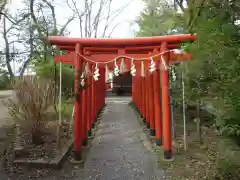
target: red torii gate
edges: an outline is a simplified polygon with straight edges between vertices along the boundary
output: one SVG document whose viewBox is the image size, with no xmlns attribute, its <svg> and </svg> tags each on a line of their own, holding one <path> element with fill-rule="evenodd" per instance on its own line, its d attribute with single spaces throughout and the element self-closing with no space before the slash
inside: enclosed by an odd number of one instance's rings
<svg viewBox="0 0 240 180">
<path fill-rule="evenodd" d="M 174 49 L 178 48 L 181 43 L 185 41 L 193 41 L 197 38 L 189 34 L 176 35 L 149 37 L 130 38 L 126 39 L 102 38 L 74 38 L 55 36 L 47 37 L 50 44 L 55 45 L 61 50 L 67 50 L 69 54 L 55 56 L 55 63 L 61 62 L 75 66 L 75 103 L 74 132 L 74 142 L 75 160 L 81 160 L 81 147 L 87 143 L 87 139 L 91 134 L 91 130 L 95 123 L 97 114 L 105 104 L 105 70 L 106 64 L 110 69 L 121 63 L 117 60 L 123 58 L 127 69 L 131 68 L 134 62 L 136 69 L 136 76 L 133 77 L 132 94 L 134 103 L 141 113 L 143 119 L 147 126 L 151 131 L 151 135 L 156 136 L 156 145 L 159 146 L 163 144 L 164 156 L 167 160 L 172 157 L 171 121 L 170 114 L 170 109 L 168 79 L 168 74 L 167 67 L 171 64 L 177 63 L 181 61 L 190 59 L 191 55 L 181 52 L 176 53 Z M 95 81 L 92 75 L 88 73 L 87 78 L 88 88 L 79 90 L 80 76 L 87 61 L 92 72 L 98 63 L 100 77 L 98 81 Z M 155 63 L 156 70 L 152 72 L 148 71 L 150 64 L 150 60 Z"/>
</svg>

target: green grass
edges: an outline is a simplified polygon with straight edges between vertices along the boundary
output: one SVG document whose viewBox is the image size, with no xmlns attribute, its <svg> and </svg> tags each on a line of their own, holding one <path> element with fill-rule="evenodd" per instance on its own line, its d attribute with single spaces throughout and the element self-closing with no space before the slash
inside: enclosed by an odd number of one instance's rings
<svg viewBox="0 0 240 180">
<path fill-rule="evenodd" d="M 72 114 L 73 108 L 74 105 L 70 103 L 63 103 L 61 106 L 61 112 L 63 116 L 63 117 L 67 118 L 71 118 Z M 59 111 L 59 106 L 57 106 L 57 111 Z"/>
</svg>

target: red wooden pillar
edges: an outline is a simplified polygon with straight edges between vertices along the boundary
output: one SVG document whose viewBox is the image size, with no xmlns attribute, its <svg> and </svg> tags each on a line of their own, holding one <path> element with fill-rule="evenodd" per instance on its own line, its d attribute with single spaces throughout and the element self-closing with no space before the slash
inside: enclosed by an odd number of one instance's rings
<svg viewBox="0 0 240 180">
<path fill-rule="evenodd" d="M 134 75 L 132 78 L 132 101 L 134 104 Z"/>
<path fill-rule="evenodd" d="M 92 95 L 92 77 L 89 73 L 87 76 L 87 87 L 88 85 L 87 94 L 87 122 L 88 136 L 92 136 L 92 111 L 91 113 L 92 109 L 92 97 L 91 99 Z"/>
<path fill-rule="evenodd" d="M 82 53 L 82 49 L 80 46 L 80 44 L 76 44 L 75 51 L 75 63 L 76 61 L 75 68 L 75 75 L 74 80 L 75 78 L 74 85 L 75 100 L 74 104 L 75 108 L 74 117 L 74 150 L 75 160 L 77 160 L 77 161 L 82 159 L 81 148 L 82 144 L 81 137 L 81 119 L 80 114 L 81 116 L 80 109 L 81 108 L 80 101 L 80 94 L 79 87 L 80 83 L 79 81 L 80 73 L 80 69 L 82 58 L 78 56 L 78 53 Z"/>
<path fill-rule="evenodd" d="M 169 86 L 168 71 L 164 69 L 163 63 L 161 61 L 161 74 L 162 98 L 162 109 L 163 127 L 163 140 L 164 156 L 166 159 L 170 159 L 172 156 L 172 148 L 171 127 L 170 109 L 169 94 Z M 161 52 L 163 52 L 167 50 L 167 43 L 163 43 L 161 46 Z M 165 63 L 168 67 L 169 62 L 168 55 L 167 55 L 165 56 L 164 57 Z"/>
<path fill-rule="evenodd" d="M 103 69 L 102 67 L 99 71 L 100 77 L 99 75 L 98 85 L 98 89 L 97 93 L 98 91 L 98 97 L 97 95 L 98 100 L 97 103 L 98 101 L 97 106 L 97 111 L 98 115 L 99 115 L 102 105 L 102 94 L 103 84 L 104 86 L 103 81 L 103 76 L 104 78 L 105 74 L 103 74 Z"/>
<path fill-rule="evenodd" d="M 98 121 L 97 120 L 97 111 L 98 97 L 98 90 L 97 92 L 98 86 L 98 82 L 100 81 L 95 81 L 94 96 L 95 101 L 94 106 L 94 122 Z"/>
<path fill-rule="evenodd" d="M 87 135 L 87 91 L 84 87 L 81 91 L 82 97 L 82 113 L 81 111 L 82 117 L 82 136 L 83 140 L 82 145 L 86 146 L 87 144 L 87 138 L 88 140 Z"/>
<path fill-rule="evenodd" d="M 132 79 L 132 100 L 134 104 L 135 105 L 136 105 L 135 98 L 135 86 L 136 76 L 133 76 Z"/>
<path fill-rule="evenodd" d="M 104 107 L 106 105 L 105 98 L 107 88 L 106 90 L 105 85 L 106 84 L 108 79 L 107 80 L 106 73 L 106 69 L 104 69 L 104 79 L 103 84 L 104 84 L 103 88 L 104 86 L 103 91 L 103 103 L 102 103 Z"/>
<path fill-rule="evenodd" d="M 136 102 L 137 108 L 139 111 L 139 76 L 137 76 L 136 79 Z"/>
<path fill-rule="evenodd" d="M 138 77 L 137 72 L 135 77 L 134 84 L 134 98 L 135 102 L 134 102 L 136 106 L 136 108 L 138 108 L 137 99 L 138 92 L 137 83 Z"/>
<path fill-rule="evenodd" d="M 142 76 L 139 76 L 139 94 L 140 98 L 139 99 L 140 107 L 141 117 L 143 117 L 143 104 L 142 91 Z"/>
<path fill-rule="evenodd" d="M 98 116 L 97 118 L 98 113 L 99 99 L 99 83 L 100 79 L 99 81 L 100 77 L 99 76 L 99 79 L 96 81 L 95 94 L 96 101 L 95 108 L 95 121 L 97 121 L 97 120 Z M 99 73 L 100 75 L 100 72 Z"/>
<path fill-rule="evenodd" d="M 150 114 L 149 112 L 150 118 L 149 116 L 150 120 L 150 132 L 152 136 L 155 136 L 155 125 L 154 110 L 154 101 L 153 97 L 154 99 L 153 95 L 154 91 L 153 90 L 153 74 L 151 73 L 149 73 L 149 88 L 148 86 L 149 92 L 149 106 Z"/>
<path fill-rule="evenodd" d="M 150 93 L 149 88 L 149 74 L 146 74 L 146 88 L 145 86 L 146 90 L 146 125 L 149 130 L 150 126 L 150 105 L 149 107 L 150 102 L 149 93 Z"/>
<path fill-rule="evenodd" d="M 138 108 L 138 93 L 139 95 L 138 88 L 138 78 L 139 78 L 137 74 L 136 76 L 136 80 L 135 85 L 136 91 L 135 95 L 137 108 Z"/>
<path fill-rule="evenodd" d="M 146 85 L 146 77 L 144 76 L 141 78 L 143 79 L 142 88 L 142 92 L 143 106 L 143 122 L 146 123 L 146 87 L 145 89 Z"/>
<path fill-rule="evenodd" d="M 99 121 L 98 116 L 100 112 L 101 104 L 102 88 L 103 82 L 102 84 L 103 74 L 103 69 L 101 68 L 99 68 L 99 73 L 100 75 L 98 81 L 96 81 L 96 86 L 95 91 L 96 97 L 95 95 L 96 99 L 95 114 L 95 121 L 98 121 L 98 119 Z"/>
<path fill-rule="evenodd" d="M 140 81 L 140 77 L 138 74 L 137 79 L 137 87 L 136 85 L 137 89 L 137 98 L 138 110 L 140 110 L 140 93 L 139 89 Z"/>
<path fill-rule="evenodd" d="M 95 126 L 95 89 L 96 83 L 92 75 L 91 82 L 91 105 L 92 103 L 91 108 L 91 120 L 92 128 L 96 127 Z M 94 66 L 93 64 L 92 68 L 92 72 L 93 72 L 95 67 Z"/>
<path fill-rule="evenodd" d="M 161 99 L 160 92 L 160 70 L 158 69 L 156 69 L 153 74 L 154 88 L 154 104 L 155 120 L 156 138 L 156 145 L 158 146 L 162 145 L 162 128 L 161 111 L 161 102 L 160 97 Z M 159 63 L 156 60 L 155 64 L 156 62 L 157 68 Z"/>
<path fill-rule="evenodd" d="M 101 68 L 99 71 L 100 76 L 98 81 L 97 82 L 97 91 L 96 89 L 97 94 L 96 99 L 97 97 L 96 111 L 97 117 L 98 118 L 99 111 L 99 107 L 101 102 L 100 103 L 101 89 L 101 77 L 102 79 L 101 75 L 102 77 Z M 97 120 L 99 119 L 95 119 Z"/>
<path fill-rule="evenodd" d="M 140 113 L 141 111 L 141 93 L 140 89 L 141 83 L 141 78 L 139 73 L 138 78 L 138 82 L 137 86 L 138 94 L 138 107 Z"/>
<path fill-rule="evenodd" d="M 134 79 L 134 103 L 137 109 L 137 76 L 135 76 Z"/>
<path fill-rule="evenodd" d="M 101 100 L 100 107 L 100 111 L 102 111 L 104 106 L 105 92 L 105 82 L 106 84 L 105 79 L 105 68 L 102 69 L 101 83 L 100 81 L 101 85 L 101 89 L 100 102 Z"/>
<path fill-rule="evenodd" d="M 103 101 L 102 105 L 105 106 L 105 96 L 106 92 L 105 85 L 107 79 L 105 78 L 107 78 L 106 75 L 106 69 L 104 69 L 104 73 L 103 78 L 104 76 L 103 85 L 104 83 L 103 90 Z"/>
</svg>

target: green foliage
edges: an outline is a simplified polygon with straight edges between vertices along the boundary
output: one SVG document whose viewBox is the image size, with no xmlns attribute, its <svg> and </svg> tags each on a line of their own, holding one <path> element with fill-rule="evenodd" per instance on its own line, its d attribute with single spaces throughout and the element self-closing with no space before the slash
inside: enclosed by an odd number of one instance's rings
<svg viewBox="0 0 240 180">
<path fill-rule="evenodd" d="M 74 107 L 73 102 L 69 103 L 66 103 L 66 102 L 62 104 L 61 107 L 61 112 L 63 117 L 69 119 L 71 117 L 73 110 L 73 105 Z M 57 112 L 59 112 L 60 108 L 59 110 L 59 106 L 57 106 Z"/>
<path fill-rule="evenodd" d="M 234 11 L 226 6 L 222 7 L 214 6 L 211 8 L 203 8 L 201 14 L 196 21 L 196 25 L 193 30 L 197 33 L 197 40 L 186 48 L 193 54 L 194 60 L 188 63 L 187 66 L 186 76 L 189 81 L 186 81 L 187 87 L 187 94 L 189 99 L 194 99 L 196 93 L 195 88 L 197 90 L 203 100 L 207 102 L 210 101 L 219 114 L 218 118 L 216 123 L 223 128 L 222 132 L 227 135 L 240 137 L 239 132 L 240 118 L 239 120 L 240 110 L 240 95 L 239 97 L 240 87 L 239 85 L 240 81 L 240 64 L 239 47 L 240 43 L 239 38 L 239 26 L 235 25 L 233 19 Z"/>
<path fill-rule="evenodd" d="M 136 34 L 139 36 L 147 36 L 171 34 L 174 32 L 183 32 L 190 31 L 197 34 L 197 40 L 194 42 L 184 42 L 180 48 L 193 55 L 193 60 L 178 66 L 174 67 L 177 74 L 177 82 L 171 83 L 172 93 L 179 97 L 179 89 L 181 86 L 181 78 L 184 78 L 186 100 L 188 104 L 196 104 L 200 103 L 200 106 L 206 107 L 216 116 L 215 123 L 220 128 L 222 133 L 235 139 L 239 139 L 240 111 L 240 51 L 239 47 L 240 43 L 240 26 L 236 24 L 236 20 L 239 20 L 239 5 L 235 2 L 224 1 L 214 2 L 206 0 L 204 4 L 191 4 L 183 15 L 179 15 L 174 8 L 163 0 L 152 0 L 145 1 L 147 6 L 141 14 L 138 22 L 141 30 Z M 184 27 L 191 17 L 191 27 Z M 190 11 L 193 14 L 189 18 Z M 177 100 L 182 101 L 179 98 Z M 182 72 L 184 73 L 182 77 Z"/>
<path fill-rule="evenodd" d="M 185 42 L 181 45 L 181 49 L 192 54 L 194 58 L 190 61 L 173 67 L 176 72 L 177 77 L 177 81 L 173 82 L 170 77 L 171 94 L 173 95 L 175 105 L 182 102 L 182 98 L 179 91 L 182 87 L 181 81 L 183 77 L 185 85 L 185 92 L 186 106 L 207 110 L 208 112 L 213 113 L 213 117 L 209 119 L 215 123 L 220 133 L 232 141 L 235 149 L 231 149 L 230 145 L 221 140 L 222 144 L 227 145 L 217 148 L 219 141 L 217 146 L 213 148 L 217 155 L 213 158 L 216 164 L 211 164 L 216 172 L 215 177 L 210 179 L 229 180 L 236 179 L 240 179 L 239 148 L 235 147 L 240 144 L 240 75 L 240 25 L 235 22 L 240 20 L 240 9 L 239 2 L 226 0 L 218 1 L 203 0 L 195 1 L 187 1 L 188 7 L 184 11 L 182 16 L 179 16 L 172 7 L 166 6 L 162 6 L 163 1 L 159 0 L 151 0 L 147 1 L 147 7 L 141 15 L 139 22 L 140 30 L 137 35 L 140 36 L 147 36 L 171 34 L 176 28 L 178 32 L 189 32 L 197 35 L 197 40 L 194 42 Z M 195 110 L 194 115 L 201 117 Z M 190 111 L 187 107 L 187 114 L 190 115 Z M 208 171 L 212 171 L 210 166 Z M 203 117 L 200 122 L 203 123 Z M 211 162 L 211 159 L 206 160 Z M 181 1 L 174 1 L 179 3 Z M 187 23 L 188 27 L 185 26 Z"/>
<path fill-rule="evenodd" d="M 59 88 L 60 76 L 60 64 L 54 64 L 53 60 L 50 60 L 46 62 L 41 62 L 37 64 L 36 69 L 36 73 L 38 78 L 43 79 L 50 79 L 54 81 Z M 62 64 L 62 89 L 63 95 L 66 99 L 72 96 L 73 87 L 74 85 L 74 68 L 73 70 L 70 66 Z"/>
<path fill-rule="evenodd" d="M 10 87 L 11 81 L 10 77 L 9 77 L 7 72 L 3 71 L 4 72 L 0 72 L 1 73 L 0 78 L 0 90 L 8 89 Z"/>
<path fill-rule="evenodd" d="M 240 146 L 240 137 L 239 139 L 240 135 L 240 125 L 236 125 L 235 123 L 235 125 L 229 124 L 226 125 L 221 128 L 221 133 L 233 138 L 238 145 Z"/>
<path fill-rule="evenodd" d="M 145 1 L 145 2 L 147 6 L 141 13 L 139 18 L 137 21 L 138 25 L 139 23 L 140 29 L 138 33 L 137 31 L 137 36 L 151 36 L 171 34 L 183 32 L 184 22 L 183 16 L 175 11 L 174 7 L 163 0 L 151 0 L 149 1 Z"/>
<path fill-rule="evenodd" d="M 221 180 L 235 180 L 240 179 L 240 168 L 239 164 L 238 164 L 230 158 L 225 157 L 220 159 L 219 159 L 217 163 L 217 171 L 216 178 L 217 178 Z"/>
</svg>

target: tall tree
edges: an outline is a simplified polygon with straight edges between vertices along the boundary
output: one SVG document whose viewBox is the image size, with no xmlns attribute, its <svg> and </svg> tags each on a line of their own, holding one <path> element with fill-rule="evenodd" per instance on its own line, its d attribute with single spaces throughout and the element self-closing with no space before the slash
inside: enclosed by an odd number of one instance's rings
<svg viewBox="0 0 240 180">
<path fill-rule="evenodd" d="M 75 15 L 70 16 L 66 22 L 60 27 L 57 22 L 57 18 L 55 12 L 55 7 L 52 3 L 45 0 L 39 1 L 30 0 L 26 0 L 22 2 L 23 7 L 10 15 L 9 11 L 6 8 L 4 11 L 4 15 L 2 19 L 2 35 L 4 44 L 4 48 L 1 53 L 5 60 L 6 66 L 11 77 L 13 76 L 13 72 L 11 64 L 15 62 L 20 66 L 18 70 L 21 76 L 22 76 L 29 65 L 42 60 L 46 61 L 51 53 L 52 49 L 48 47 L 48 43 L 46 41 L 48 35 L 62 35 L 66 34 L 66 29 L 69 24 L 75 17 Z"/>
<path fill-rule="evenodd" d="M 197 1 L 189 0 L 187 6 L 188 11 L 192 12 L 191 21 L 188 25 L 186 31 L 198 34 L 195 42 L 188 45 L 186 50 L 193 54 L 194 61 L 192 61 L 186 64 L 188 70 L 186 73 L 186 77 L 191 80 L 186 82 L 186 87 L 188 99 L 191 101 L 195 99 L 196 102 L 196 93 L 201 95 L 197 99 L 200 99 L 204 104 L 212 107 L 213 112 L 216 116 L 216 123 L 226 134 L 239 140 L 240 129 L 239 112 L 240 105 L 239 92 L 239 70 L 240 66 L 239 61 L 240 56 L 238 47 L 240 43 L 239 39 L 240 35 L 239 33 L 240 27 L 238 23 L 239 19 L 239 1 L 231 1 L 225 0 L 221 1 L 201 0 Z"/>
<path fill-rule="evenodd" d="M 184 20 L 182 14 L 176 12 L 173 5 L 164 0 L 144 0 L 146 7 L 140 15 L 139 20 L 138 18 L 137 22 L 140 28 L 139 32 L 137 32 L 137 36 L 150 36 L 168 34 L 172 34 L 176 33 L 183 32 L 184 22 Z"/>
<path fill-rule="evenodd" d="M 195 104 L 198 108 L 198 103 L 206 107 L 217 116 L 216 123 L 226 134 L 239 140 L 240 129 L 239 112 L 240 107 L 239 84 L 240 65 L 239 60 L 239 40 L 240 34 L 239 17 L 240 7 L 238 1 L 231 1 L 225 0 L 221 1 L 203 0 L 175 0 L 175 11 L 173 7 L 164 1 L 158 0 L 149 0 L 145 2 L 147 6 L 141 16 L 139 22 L 140 30 L 137 35 L 142 36 L 149 36 L 165 34 L 170 34 L 177 28 L 172 25 L 175 23 L 180 27 L 180 32 L 197 33 L 197 40 L 193 43 L 185 43 L 185 50 L 189 52 L 193 55 L 194 60 L 185 64 L 185 73 L 186 97 L 188 103 Z M 175 19 L 177 12 L 180 8 L 181 12 L 181 20 L 179 25 L 179 21 Z M 177 70 L 184 70 L 178 67 Z"/>
</svg>

